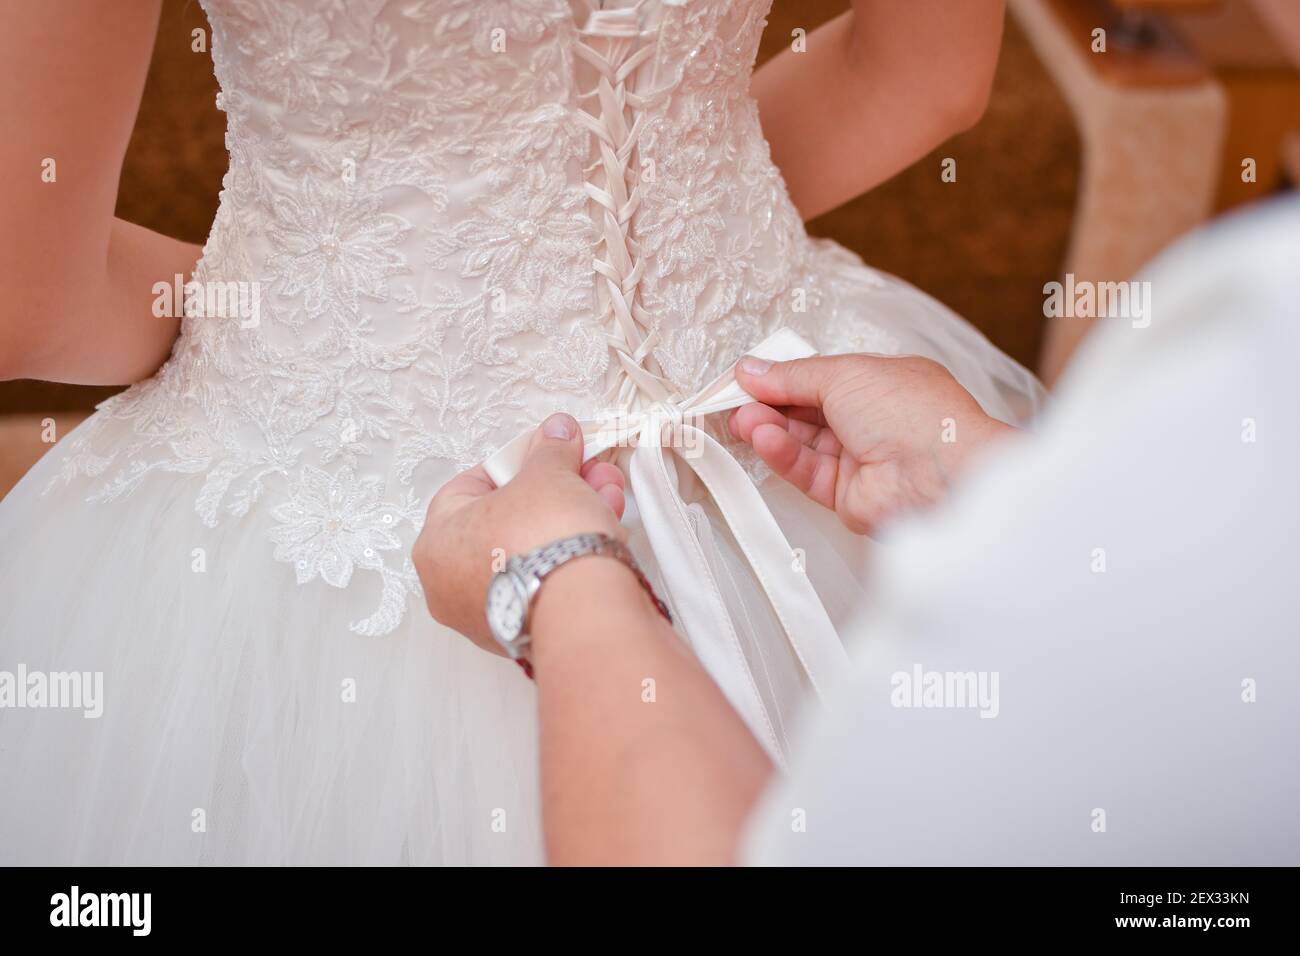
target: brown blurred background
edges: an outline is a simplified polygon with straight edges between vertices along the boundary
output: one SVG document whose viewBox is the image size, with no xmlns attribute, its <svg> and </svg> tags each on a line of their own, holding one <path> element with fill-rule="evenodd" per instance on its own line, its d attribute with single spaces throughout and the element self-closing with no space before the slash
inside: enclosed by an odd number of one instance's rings
<svg viewBox="0 0 1300 956">
<path fill-rule="evenodd" d="M 989 110 L 981 122 L 877 189 L 810 223 L 810 232 L 837 239 L 872 265 L 900 276 L 945 302 L 1015 358 L 1052 381 L 1088 326 L 1079 319 L 1055 327 L 1043 318 L 1043 284 L 1068 272 L 1093 280 L 1126 278 L 1154 253 L 1216 212 L 1273 193 L 1295 181 L 1300 160 L 1300 79 L 1247 0 L 1010 0 L 1004 43 Z M 208 54 L 191 52 L 191 30 L 208 27 L 196 0 L 165 0 L 158 41 L 121 181 L 117 215 L 169 235 L 202 243 L 211 224 L 226 163 L 223 116 L 214 108 L 217 89 Z M 0 496 L 45 449 L 42 424 L 53 417 L 59 438 L 113 390 L 12 381 L 0 384 Z M 809 30 L 848 9 L 849 0 L 775 0 L 759 61 L 786 47 L 796 26 Z M 943 157 L 957 159 L 957 182 L 943 183 L 938 173 Z M 1242 157 L 1257 161 L 1256 183 L 1241 182 Z M 1106 29 L 1108 46 L 1104 55 L 1092 51 L 1092 30 Z"/>
</svg>

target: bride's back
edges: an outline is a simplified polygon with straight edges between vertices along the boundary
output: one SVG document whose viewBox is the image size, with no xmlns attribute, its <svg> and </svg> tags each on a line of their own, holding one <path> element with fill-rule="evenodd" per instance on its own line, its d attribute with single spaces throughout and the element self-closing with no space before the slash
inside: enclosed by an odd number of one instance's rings
<svg viewBox="0 0 1300 956">
<path fill-rule="evenodd" d="M 210 282 L 251 281 L 259 285 L 259 326 L 203 334 L 214 322 L 193 320 L 187 331 L 233 367 L 205 381 L 223 391 L 232 373 L 250 377 L 231 391 L 231 401 L 283 401 L 296 386 L 312 405 L 283 423 L 329 435 L 319 411 L 343 404 L 381 420 L 395 436 L 403 474 L 431 459 L 464 467 L 518 430 L 521 410 L 562 406 L 580 414 L 617 397 L 618 373 L 606 334 L 618 335 L 622 349 L 676 387 L 696 387 L 782 319 L 776 302 L 789 292 L 805 235 L 769 157 L 747 89 L 766 3 L 648 2 L 594 14 L 569 0 L 431 0 L 421 3 L 310 4 L 209 0 L 214 60 L 229 126 L 230 169 L 199 279 Z M 634 325 L 618 322 L 624 304 Z"/>
</svg>

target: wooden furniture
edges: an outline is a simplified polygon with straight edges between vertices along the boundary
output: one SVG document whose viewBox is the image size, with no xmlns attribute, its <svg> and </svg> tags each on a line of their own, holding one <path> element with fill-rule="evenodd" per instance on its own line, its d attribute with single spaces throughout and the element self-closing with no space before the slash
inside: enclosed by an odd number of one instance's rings
<svg viewBox="0 0 1300 956">
<path fill-rule="evenodd" d="M 1071 247 L 1063 272 L 1094 281 L 1126 279 L 1165 246 L 1215 213 L 1271 194 L 1296 176 L 1287 163 L 1300 122 L 1300 75 L 1290 57 L 1259 18 L 1249 0 L 1012 0 L 1012 7 L 1074 109 L 1084 140 L 1084 180 Z M 1051 321 L 1039 369 L 1049 384 L 1058 376 L 1091 323 L 1076 318 Z M 1097 29 L 1105 31 L 1106 53 L 1094 49 Z"/>
<path fill-rule="evenodd" d="M 1168 21 L 1185 46 L 1209 69 L 1225 93 L 1229 108 L 1215 208 L 1219 212 L 1272 194 L 1286 181 L 1297 182 L 1286 169 L 1286 141 L 1300 126 L 1300 71 L 1248 0 L 1210 0 L 1195 14 L 1175 13 Z M 1254 160 L 1254 182 L 1243 180 L 1243 160 Z"/>
<path fill-rule="evenodd" d="M 1121 11 L 1103 0 L 1011 0 L 1010 7 L 1073 110 L 1083 143 L 1083 170 L 1071 240 L 1062 271 L 1081 281 L 1103 282 L 1128 279 L 1163 247 L 1203 222 L 1214 210 L 1229 102 L 1212 74 L 1181 38 L 1164 24 L 1152 25 L 1141 42 L 1114 41 L 1125 36 Z M 1038 371 L 1052 385 L 1094 322 L 1088 318 L 1051 318 Z M 1105 30 L 1105 51 L 1093 50 L 1096 29 Z"/>
</svg>

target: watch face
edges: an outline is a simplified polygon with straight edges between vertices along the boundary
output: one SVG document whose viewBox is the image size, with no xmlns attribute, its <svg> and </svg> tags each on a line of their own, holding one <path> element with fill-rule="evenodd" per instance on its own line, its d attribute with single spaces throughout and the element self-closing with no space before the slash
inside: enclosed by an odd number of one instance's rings
<svg viewBox="0 0 1300 956">
<path fill-rule="evenodd" d="M 489 585 L 486 610 L 489 627 L 498 641 L 507 645 L 516 640 L 523 631 L 528 603 L 521 582 L 507 572 L 500 572 L 494 575 Z"/>
</svg>

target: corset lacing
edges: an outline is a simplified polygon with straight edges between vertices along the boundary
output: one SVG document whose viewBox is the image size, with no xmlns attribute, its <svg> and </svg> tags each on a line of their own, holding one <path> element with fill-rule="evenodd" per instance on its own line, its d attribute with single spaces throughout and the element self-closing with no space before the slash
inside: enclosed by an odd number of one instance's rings
<svg viewBox="0 0 1300 956">
<path fill-rule="evenodd" d="M 639 4 L 620 10 L 592 10 L 574 51 L 600 74 L 595 89 L 580 95 L 580 101 L 595 99 L 597 112 L 578 111 L 579 118 L 595 138 L 600 158 L 584 171 L 587 195 L 600 207 L 598 248 L 594 260 L 601 321 L 612 356 L 606 400 L 612 403 L 598 417 L 581 422 L 584 460 L 618 449 L 617 461 L 627 474 L 627 490 L 654 558 L 677 624 L 699 660 L 775 762 L 783 762 L 783 738 L 759 684 L 768 687 L 768 674 L 752 670 L 746 648 L 753 635 L 740 635 L 718 573 L 710 521 L 700 522 L 705 512 L 685 501 L 682 482 L 694 476 L 708 493 L 737 548 L 749 566 L 812 689 L 843 670 L 846 657 L 830 618 L 763 498 L 734 456 L 696 421 L 750 402 L 730 368 L 693 395 L 679 394 L 652 356 L 657 337 L 654 319 L 637 300 L 646 264 L 631 233 L 630 222 L 641 201 L 643 182 L 632 164 L 647 109 L 667 94 L 650 79 L 646 95 L 629 89 L 628 78 L 653 58 L 658 42 L 645 42 L 655 31 L 642 30 Z M 486 473 L 498 487 L 510 482 L 524 464 L 533 435 L 527 428 L 483 463 Z M 750 354 L 777 361 L 809 356 L 814 350 L 789 329 L 779 329 L 749 349 Z"/>
<path fill-rule="evenodd" d="M 579 95 L 579 102 L 595 101 L 593 113 L 581 108 L 576 115 L 595 138 L 600 157 L 584 170 L 586 194 L 600 207 L 598 251 L 593 260 L 598 285 L 599 319 L 613 357 L 605 400 L 615 412 L 637 412 L 649 404 L 666 403 L 675 397 L 673 385 L 664 377 L 652 353 L 658 337 L 651 317 L 639 304 L 639 284 L 646 265 L 631 234 L 631 220 L 643 197 L 640 171 L 634 167 L 634 155 L 646 111 L 666 96 L 666 89 L 655 89 L 644 95 L 629 89 L 629 80 L 655 54 L 657 29 L 642 29 L 639 2 L 633 6 L 612 10 L 592 9 L 575 48 L 575 53 L 600 75 L 595 88 Z"/>
</svg>

